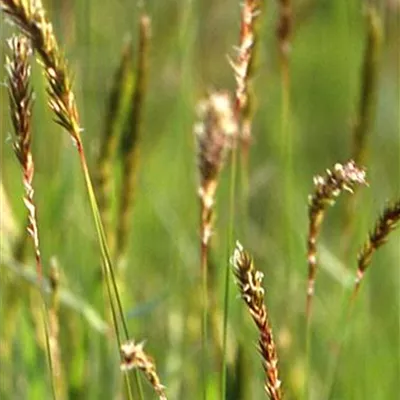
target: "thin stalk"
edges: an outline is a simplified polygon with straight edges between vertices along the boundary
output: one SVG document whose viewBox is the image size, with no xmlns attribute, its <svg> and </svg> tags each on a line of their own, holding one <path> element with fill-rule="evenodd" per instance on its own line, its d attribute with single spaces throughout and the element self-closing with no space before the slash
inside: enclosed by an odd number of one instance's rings
<svg viewBox="0 0 400 400">
<path fill-rule="evenodd" d="M 22 180 L 25 192 L 23 200 L 28 213 L 27 231 L 32 241 L 35 259 L 37 280 L 41 286 L 43 277 L 43 271 L 40 247 L 38 223 L 36 213 L 36 204 L 34 198 L 34 189 L 33 182 L 35 166 L 31 149 L 32 129 L 31 122 L 34 96 L 30 84 L 31 69 L 29 59 L 32 53 L 32 49 L 28 40 L 23 36 L 15 36 L 8 41 L 11 52 L 11 56 L 7 57 L 6 66 L 8 78 L 8 86 L 10 109 L 10 113 L 15 136 L 13 145 L 14 151 L 22 170 Z M 48 315 L 47 305 L 43 294 L 40 290 L 39 293 L 45 334 L 46 352 L 51 380 L 53 398 L 57 399 L 56 384 L 57 378 L 54 369 L 51 348 L 49 340 Z"/>
<path fill-rule="evenodd" d="M 344 165 L 337 163 L 332 170 L 326 170 L 326 176 L 314 176 L 314 183 L 315 188 L 313 194 L 309 196 L 309 207 L 308 211 L 309 225 L 307 240 L 308 285 L 307 290 L 306 312 L 307 324 L 311 322 L 311 312 L 312 300 L 314 295 L 316 275 L 318 267 L 317 248 L 317 243 L 321 230 L 327 208 L 335 204 L 336 199 L 343 191 L 354 192 L 354 188 L 358 185 L 366 185 L 366 174 L 364 169 L 360 168 L 351 160 Z"/>
<path fill-rule="evenodd" d="M 234 243 L 235 211 L 236 183 L 237 176 L 238 151 L 237 146 L 241 145 L 242 175 L 241 173 L 242 193 L 242 203 L 243 213 L 247 204 L 248 190 L 248 164 L 249 152 L 252 136 L 252 126 L 254 98 L 251 88 L 251 82 L 253 75 L 255 60 L 255 49 L 258 42 L 256 22 L 265 2 L 258 0 L 245 0 L 242 5 L 240 24 L 239 43 L 237 56 L 235 60 L 229 60 L 234 73 L 236 83 L 234 111 L 236 120 L 239 127 L 239 140 L 235 140 L 231 157 L 231 165 L 229 204 L 229 222 L 227 230 L 227 250 L 226 259 L 228 260 L 233 251 Z M 227 262 L 224 283 L 223 323 L 222 332 L 223 339 L 222 343 L 221 388 L 221 399 L 225 399 L 227 388 L 227 368 L 226 364 L 227 356 L 227 349 L 228 323 L 230 295 L 230 266 L 228 261 Z"/>
<path fill-rule="evenodd" d="M 199 186 L 198 191 L 200 202 L 200 262 L 201 270 L 200 289 L 203 299 L 201 320 L 202 324 L 202 347 L 204 354 L 204 361 L 207 361 L 207 343 L 208 301 L 208 262 L 210 241 L 214 226 L 214 210 L 215 196 L 219 181 L 219 176 L 224 163 L 227 152 L 231 145 L 237 132 L 237 127 L 229 94 L 225 92 L 213 92 L 198 105 L 198 113 L 199 121 L 194 128 L 198 151 Z M 207 364 L 203 362 L 203 397 L 207 398 Z"/>
<path fill-rule="evenodd" d="M 93 188 L 88 169 L 81 136 L 80 118 L 66 62 L 59 49 L 52 25 L 40 0 L 28 4 L 24 1 L 14 0 L 0 0 L 0 6 L 2 10 L 31 40 L 33 49 L 39 54 L 44 74 L 48 84 L 47 89 L 49 100 L 49 105 L 55 116 L 55 122 L 65 129 L 69 134 L 78 151 L 79 156 L 96 228 L 104 266 L 106 286 L 112 286 L 106 290 L 114 293 L 120 318 L 126 337 L 129 336 L 117 285 L 115 280 L 112 263 Z M 119 335 L 118 320 L 114 326 L 118 341 Z M 109 301 L 112 302 L 112 296 Z"/>
<path fill-rule="evenodd" d="M 56 387 L 57 387 L 55 374 L 53 366 L 53 362 L 51 354 L 50 338 L 49 326 L 47 305 L 44 298 L 43 294 L 41 292 L 42 308 L 42 312 L 44 332 L 46 347 L 46 351 L 48 367 L 51 374 L 51 384 L 52 396 L 54 400 L 58 399 Z"/>
<path fill-rule="evenodd" d="M 252 258 L 243 248 L 238 241 L 235 250 L 231 259 L 233 270 L 241 297 L 244 301 L 251 316 L 258 329 L 259 334 L 258 345 L 258 350 L 261 356 L 265 375 L 264 380 L 264 388 L 271 400 L 282 400 L 282 383 L 279 377 L 277 348 L 274 340 L 273 333 L 269 318 L 269 313 L 265 303 L 264 295 L 265 291 L 261 284 L 264 276 L 262 272 L 255 269 Z"/>
<path fill-rule="evenodd" d="M 352 194 L 357 184 L 366 184 L 365 175 L 365 171 L 355 165 L 352 160 L 343 165 L 337 163 L 332 171 L 326 170 L 326 177 L 318 176 L 314 177 L 314 192 L 309 198 L 309 208 L 308 212 L 309 222 L 307 241 L 308 282 L 307 290 L 306 309 L 306 341 L 307 371 L 304 397 L 308 398 L 310 387 L 311 359 L 311 316 L 312 302 L 318 265 L 317 250 L 317 242 L 320 234 L 327 207 L 335 204 L 336 198 L 340 195 L 342 191 L 348 191 Z"/>
<path fill-rule="evenodd" d="M 202 337 L 201 341 L 202 345 L 202 370 L 203 392 L 203 399 L 207 400 L 207 385 L 208 377 L 207 379 L 208 363 L 208 314 L 209 310 L 208 295 L 208 240 L 201 240 L 200 247 L 200 257 L 201 279 L 202 307 L 202 315 L 201 330 Z M 206 238 L 207 221 L 209 220 L 208 215 L 212 216 L 212 210 L 209 209 L 202 197 L 201 200 L 201 234 L 201 238 Z"/>
<path fill-rule="evenodd" d="M 354 305 L 360 289 L 360 286 L 366 271 L 370 265 L 375 252 L 386 243 L 391 232 L 397 228 L 400 220 L 400 200 L 386 206 L 381 216 L 377 220 L 373 229 L 359 252 L 357 259 L 357 272 L 353 291 L 349 299 L 345 320 L 340 325 L 339 332 L 344 332 L 340 338 L 335 355 L 332 361 L 328 378 L 328 396 L 332 389 L 342 349 L 346 339 L 353 313 Z"/>
<path fill-rule="evenodd" d="M 100 213 L 98 209 L 97 202 L 95 197 L 93 185 L 90 177 L 83 148 L 78 149 L 82 168 L 84 175 L 86 186 L 89 196 L 91 207 L 100 244 L 102 255 L 103 274 L 107 282 L 111 282 L 117 304 L 117 308 L 119 313 L 126 341 L 129 340 L 129 332 L 123 310 L 122 303 L 116 281 L 115 273 L 113 267 L 105 233 L 101 220 Z M 109 284 L 106 285 L 111 308 L 112 316 L 119 349 L 121 348 L 121 341 L 115 309 L 112 292 Z M 140 399 L 144 399 L 143 395 L 143 391 L 139 375 L 137 370 L 135 370 L 135 379 L 139 391 Z M 126 378 L 128 393 L 132 393 L 129 377 Z"/>
<path fill-rule="evenodd" d="M 227 380 L 227 367 L 226 363 L 227 357 L 228 322 L 230 302 L 230 262 L 228 261 L 227 266 L 225 271 L 224 290 L 223 324 L 222 358 L 222 363 L 221 367 L 222 371 L 221 384 L 221 400 L 226 400 Z M 229 258 L 233 251 L 234 236 L 235 218 L 235 206 L 236 184 L 238 150 L 238 146 L 234 145 L 231 155 L 229 194 L 229 223 L 227 231 L 227 236 L 228 240 L 227 245 L 227 255 L 226 260 L 230 260 Z"/>
<path fill-rule="evenodd" d="M 51 290 L 49 314 L 48 316 L 49 320 L 49 341 L 54 370 L 55 370 L 56 382 L 56 391 L 58 399 L 66 399 L 66 392 L 65 379 L 61 353 L 59 333 L 60 329 L 59 314 L 59 301 L 60 275 L 56 261 L 53 259 L 50 268 L 49 279 Z"/>
<path fill-rule="evenodd" d="M 363 63 L 361 73 L 357 115 L 352 134 L 352 159 L 359 165 L 367 163 L 368 144 L 373 126 L 377 101 L 379 77 L 379 65 L 383 36 L 382 27 L 382 23 L 375 7 L 370 4 L 367 7 L 365 19 L 366 21 L 366 42 L 364 52 Z M 347 261 L 351 246 L 354 241 L 353 238 L 355 227 L 355 222 L 354 217 L 358 198 L 356 193 L 348 202 L 345 211 L 342 241 L 343 252 Z"/>
</svg>

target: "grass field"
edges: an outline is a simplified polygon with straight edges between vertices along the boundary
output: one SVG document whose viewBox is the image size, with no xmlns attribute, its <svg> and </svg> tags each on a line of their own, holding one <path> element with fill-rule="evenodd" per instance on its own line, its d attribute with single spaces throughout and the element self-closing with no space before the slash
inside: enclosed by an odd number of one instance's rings
<svg viewBox="0 0 400 400">
<path fill-rule="evenodd" d="M 75 1 L 43 0 L 70 78 L 79 116 L 78 147 L 71 141 L 75 127 L 64 129 L 52 121 L 55 117 L 47 103 L 51 70 L 31 57 L 34 98 L 31 122 L 32 152 L 35 168 L 33 183 L 43 278 L 37 276 L 34 247 L 26 232 L 27 216 L 21 167 L 13 151 L 15 136 L 10 115 L 6 58 L 12 55 L 6 40 L 20 30 L 7 22 L 6 13 L 0 13 L 0 190 L 0 399 L 68 399 L 157 398 L 145 371 L 121 372 L 117 336 L 145 342 L 144 350 L 151 356 L 168 399 L 266 399 L 266 378 L 257 349 L 258 332 L 240 296 L 229 261 L 238 240 L 254 259 L 254 267 L 263 273 L 264 298 L 275 341 L 284 399 L 388 400 L 400 398 L 400 232 L 392 231 L 385 245 L 373 255 L 354 303 L 349 303 L 357 270 L 357 255 L 386 207 L 397 204 L 390 221 L 400 218 L 400 5 L 398 0 L 369 1 L 319 0 L 243 1 L 259 10 L 252 26 L 251 67 L 243 79 L 250 106 L 239 107 L 234 70 L 227 59 L 240 62 L 241 10 L 239 1 L 183 0 L 145 1 Z M 206 218 L 213 235 L 204 247 L 200 213 L 205 210 L 197 192 L 205 179 L 198 167 L 204 155 L 194 134 L 199 122 L 208 127 L 198 114 L 198 103 L 211 92 L 229 91 L 234 105 L 233 118 L 241 134 L 250 121 L 252 136 L 247 159 L 240 144 L 227 150 L 225 163 L 211 181 L 217 184 L 214 208 Z M 312 310 L 307 320 L 306 307 L 308 270 L 309 198 L 315 191 L 312 178 L 352 159 L 365 168 L 368 185 L 340 195 L 333 207 L 327 207 L 317 244 L 317 271 Z M 105 232 L 103 237 L 87 177 L 83 173 L 80 143 L 84 149 Z M 110 273 L 103 274 L 112 265 L 118 290 L 110 304 L 107 288 L 113 289 Z M 116 336 L 112 313 L 118 297 L 122 302 L 123 316 L 116 310 L 119 330 Z M 280 20 L 285 5 L 293 10 L 288 20 Z M 276 33 L 279 20 L 292 28 Z M 32 41 L 37 58 L 42 56 L 37 40 Z M 15 0 L 0 0 L 0 6 L 21 3 Z"/>
</svg>

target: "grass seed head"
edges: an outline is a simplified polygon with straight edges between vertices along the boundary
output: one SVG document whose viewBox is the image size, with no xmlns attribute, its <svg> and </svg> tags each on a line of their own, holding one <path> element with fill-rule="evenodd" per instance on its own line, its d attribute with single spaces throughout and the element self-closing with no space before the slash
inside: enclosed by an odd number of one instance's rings
<svg viewBox="0 0 400 400">
<path fill-rule="evenodd" d="M 67 130 L 76 144 L 81 146 L 79 119 L 75 98 L 72 89 L 72 84 L 68 74 L 67 67 L 63 56 L 58 47 L 57 41 L 53 31 L 53 27 L 51 23 L 48 19 L 41 0 L 28 1 L 18 0 L 0 0 L 0 6 L 3 11 L 23 32 L 31 40 L 33 49 L 39 54 L 46 78 L 48 83 L 49 105 L 56 116 L 56 122 Z"/>
<path fill-rule="evenodd" d="M 213 92 L 207 98 L 200 102 L 197 109 L 199 121 L 195 126 L 194 131 L 197 142 L 198 150 L 198 162 L 201 184 L 203 188 L 209 184 L 216 181 L 225 159 L 228 150 L 231 146 L 233 137 L 237 131 L 237 126 L 233 111 L 230 97 L 227 92 Z"/>
<path fill-rule="evenodd" d="M 125 343 L 121 345 L 121 355 L 122 359 L 120 367 L 122 371 L 126 371 L 131 369 L 136 368 L 142 371 L 151 384 L 161 400 L 166 400 L 167 398 L 165 394 L 165 387 L 161 383 L 159 378 L 157 374 L 155 365 L 153 361 L 144 351 L 144 342 L 136 343 L 132 340 Z"/>
<path fill-rule="evenodd" d="M 258 349 L 263 360 L 263 366 L 266 374 L 265 383 L 265 388 L 269 396 L 273 400 L 278 400 L 282 398 L 281 382 L 278 375 L 278 357 L 274 339 L 268 316 L 268 312 L 264 302 L 264 296 L 265 292 L 262 286 L 263 273 L 255 269 L 252 258 L 243 248 L 240 243 L 237 243 L 231 262 L 236 279 L 242 298 L 247 306 L 251 316 L 259 331 Z"/>
<path fill-rule="evenodd" d="M 374 228 L 369 235 L 369 236 L 358 255 L 358 269 L 356 282 L 356 286 L 359 286 L 365 271 L 370 264 L 373 255 L 381 246 L 385 244 L 388 239 L 390 233 L 397 227 L 400 220 L 400 199 L 397 202 L 390 204 L 386 207 L 376 223 Z"/>
<path fill-rule="evenodd" d="M 353 160 L 351 160 L 344 164 L 337 163 L 332 170 L 327 170 L 325 176 L 318 176 L 314 177 L 314 183 L 315 189 L 313 194 L 309 198 L 309 229 L 307 241 L 308 280 L 306 313 L 309 322 L 311 310 L 311 302 L 314 292 L 315 280 L 317 269 L 317 241 L 327 207 L 334 205 L 337 197 L 344 191 L 352 193 L 357 185 L 366 185 L 366 173 L 364 169 L 357 166 Z"/>
</svg>

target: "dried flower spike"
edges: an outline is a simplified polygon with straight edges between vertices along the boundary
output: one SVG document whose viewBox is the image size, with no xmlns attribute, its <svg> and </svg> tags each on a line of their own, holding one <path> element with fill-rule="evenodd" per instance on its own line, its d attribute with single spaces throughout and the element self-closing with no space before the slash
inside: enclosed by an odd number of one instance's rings
<svg viewBox="0 0 400 400">
<path fill-rule="evenodd" d="M 387 240 L 390 233 L 397 227 L 400 220 L 400 199 L 398 201 L 386 207 L 377 222 L 372 232 L 370 233 L 368 238 L 358 256 L 358 268 L 353 297 L 355 297 L 357 293 L 366 270 L 370 264 L 373 255 Z"/>
<path fill-rule="evenodd" d="M 42 278 L 42 266 L 39 245 L 39 240 L 36 216 L 36 208 L 34 202 L 33 175 L 34 177 L 34 164 L 31 151 L 31 121 L 32 115 L 33 95 L 29 83 L 31 70 L 29 63 L 29 58 L 32 53 L 31 47 L 28 39 L 22 36 L 14 36 L 8 42 L 10 48 L 12 52 L 11 58 L 7 57 L 6 64 L 6 68 L 8 76 L 8 87 L 11 117 L 15 135 L 15 140 L 13 145 L 15 153 L 20 163 L 23 173 L 23 183 L 25 190 L 24 202 L 28 212 L 28 225 L 27 230 L 33 241 L 36 261 L 36 265 L 38 278 Z"/>
<path fill-rule="evenodd" d="M 269 396 L 273 400 L 278 400 L 282 398 L 281 382 L 278 375 L 278 357 L 271 326 L 269 321 L 267 309 L 264 303 L 264 291 L 262 284 L 263 274 L 254 268 L 253 261 L 251 257 L 243 248 L 238 241 L 231 261 L 236 279 L 242 298 L 246 304 L 253 319 L 259 331 L 259 351 L 263 359 L 263 364 L 266 375 L 265 384 L 265 388 Z"/>
<path fill-rule="evenodd" d="M 252 113 L 250 109 L 251 97 L 250 82 L 252 75 L 252 70 L 255 53 L 254 49 L 257 42 L 257 35 L 256 22 L 261 10 L 261 4 L 264 2 L 260 0 L 244 0 L 242 7 L 240 29 L 240 41 L 237 50 L 238 53 L 235 61 L 229 60 L 234 72 L 236 82 L 235 101 L 235 113 L 238 120 L 242 117 L 243 118 L 240 136 L 244 153 L 247 158 L 248 149 L 251 139 L 251 125 Z"/>
<path fill-rule="evenodd" d="M 221 170 L 228 150 L 232 143 L 232 139 L 237 131 L 237 127 L 232 108 L 230 97 L 226 92 L 214 92 L 209 95 L 207 99 L 203 100 L 198 107 L 198 116 L 200 121 L 195 126 L 194 131 L 197 142 L 198 152 L 198 163 L 200 179 L 199 195 L 204 209 L 204 213 L 202 220 L 205 224 L 202 234 L 202 243 L 207 244 L 211 235 L 211 216 L 219 174 Z"/>
<path fill-rule="evenodd" d="M 78 148 L 82 147 L 80 136 L 79 118 L 74 95 L 72 91 L 72 85 L 67 72 L 66 64 L 59 50 L 57 42 L 53 32 L 53 28 L 47 17 L 43 6 L 41 0 L 30 1 L 18 0 L 0 0 L 0 7 L 21 30 L 31 39 L 32 45 L 35 50 L 39 54 L 46 78 L 48 82 L 49 105 L 56 116 L 56 122 L 62 126 L 68 131 Z"/>
<path fill-rule="evenodd" d="M 203 388 L 207 389 L 207 340 L 208 302 L 209 298 L 208 293 L 209 286 L 208 281 L 208 258 L 209 242 L 212 234 L 213 224 L 213 213 L 215 197 L 219 176 L 228 150 L 231 146 L 233 137 L 237 131 L 235 119 L 229 94 L 225 92 L 214 92 L 198 104 L 198 114 L 199 122 L 194 125 L 194 132 L 197 144 L 199 177 L 199 184 L 198 193 L 200 201 L 200 262 L 202 305 L 202 352 L 203 358 L 202 362 Z M 206 392 L 202 396 L 207 397 Z"/>
<path fill-rule="evenodd" d="M 352 193 L 355 185 L 366 185 L 365 175 L 365 171 L 355 165 L 352 160 L 343 165 L 341 164 L 335 164 L 333 171 L 327 170 L 326 177 L 318 176 L 314 177 L 314 183 L 315 189 L 314 194 L 309 197 L 309 229 L 307 243 L 308 277 L 307 304 L 307 317 L 310 318 L 311 306 L 311 300 L 314 293 L 314 287 L 317 268 L 317 249 L 316 245 L 325 213 L 326 208 L 334 204 L 336 199 L 340 194 L 344 190 Z"/>
<path fill-rule="evenodd" d="M 134 341 L 130 341 L 121 345 L 121 355 L 122 359 L 121 364 L 121 370 L 125 371 L 136 368 L 142 371 L 158 395 L 160 400 L 166 400 L 165 387 L 161 383 L 159 378 L 157 374 L 155 365 L 152 359 L 144 352 L 143 348 L 144 344 L 140 343 L 136 344 Z"/>
</svg>

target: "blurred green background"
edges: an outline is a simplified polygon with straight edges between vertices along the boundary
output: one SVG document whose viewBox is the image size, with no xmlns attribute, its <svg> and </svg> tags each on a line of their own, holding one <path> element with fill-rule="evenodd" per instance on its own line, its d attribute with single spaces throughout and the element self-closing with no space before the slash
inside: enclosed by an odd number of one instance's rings
<svg viewBox="0 0 400 400">
<path fill-rule="evenodd" d="M 287 399 L 302 398 L 306 373 L 305 324 L 307 201 L 312 189 L 312 177 L 339 162 L 345 162 L 351 155 L 352 135 L 359 104 L 363 57 L 366 42 L 365 1 L 298 0 L 293 2 L 294 24 L 290 62 L 290 112 L 282 122 L 282 89 L 276 38 L 277 2 L 268 1 L 260 18 L 259 49 L 254 81 L 255 110 L 252 145 L 250 154 L 248 203 L 243 206 L 239 178 L 235 218 L 235 236 L 254 257 L 257 268 L 265 273 L 266 298 L 279 352 L 281 378 Z M 141 136 L 135 201 L 125 276 L 123 298 L 132 338 L 146 341 L 146 349 L 154 358 L 170 399 L 201 398 L 198 298 L 194 293 L 199 277 L 199 243 L 196 150 L 192 131 L 196 104 L 209 89 L 235 89 L 235 81 L 226 55 L 236 56 L 233 47 L 239 43 L 239 1 L 183 0 L 146 1 L 152 31 L 147 90 Z M 343 229 L 348 193 L 327 214 L 320 242 L 321 264 L 317 279 L 311 339 L 310 399 L 399 399 L 400 373 L 400 252 L 398 231 L 374 259 L 365 279 L 349 326 L 341 323 L 355 270 L 357 252 L 387 201 L 400 196 L 400 2 L 391 0 L 373 2 L 382 21 L 384 34 L 379 66 L 376 114 L 369 136 L 366 164 L 370 186 L 358 191 L 354 235 L 343 245 Z M 54 124 L 46 103 L 45 85 L 38 65 L 34 65 L 32 83 L 36 94 L 33 128 L 33 152 L 36 166 L 35 187 L 41 249 L 46 272 L 53 256 L 58 259 L 62 289 L 78 303 L 75 308 L 62 302 L 60 310 L 61 352 L 70 399 L 108 399 L 119 397 L 120 374 L 114 342 L 107 337 L 94 316 L 84 314 L 84 303 L 105 322 L 104 303 L 99 301 L 100 263 L 96 236 L 77 154 L 67 134 Z M 0 69 L 0 128 L 2 200 L 1 209 L 1 300 L 0 315 L 1 399 L 50 399 L 50 385 L 27 281 L 21 274 L 33 271 L 33 252 L 22 266 L 16 264 L 11 251 L 26 219 L 20 169 L 13 153 L 4 67 Z M 74 78 L 74 87 L 84 128 L 83 139 L 93 174 L 106 112 L 108 95 L 125 37 L 130 34 L 136 47 L 140 9 L 136 1 L 49 1 L 44 2 Z M 264 397 L 262 367 L 256 349 L 257 333 L 232 284 L 231 296 L 230 335 L 233 343 L 244 343 L 244 373 L 229 376 L 230 398 L 257 399 Z M 227 227 L 229 223 L 229 162 L 222 174 L 218 193 L 215 232 L 211 251 L 216 275 L 217 309 L 223 306 L 223 278 L 227 263 Z M 332 387 L 329 383 L 330 365 L 335 353 L 335 344 L 349 329 Z M 3 66 L 7 52 L 6 40 L 14 29 L 0 16 L 0 59 Z M 217 399 L 218 378 L 216 364 L 209 392 Z M 115 193 L 119 192 L 121 177 L 118 158 L 115 162 Z M 285 140 L 283 128 L 288 123 L 292 144 Z M 155 398 L 150 388 L 144 382 L 145 398 Z"/>
</svg>

